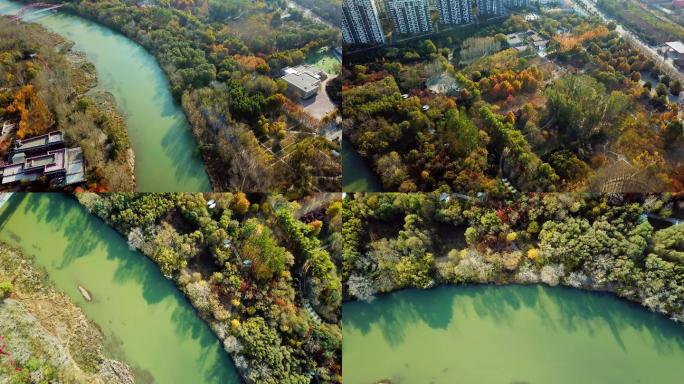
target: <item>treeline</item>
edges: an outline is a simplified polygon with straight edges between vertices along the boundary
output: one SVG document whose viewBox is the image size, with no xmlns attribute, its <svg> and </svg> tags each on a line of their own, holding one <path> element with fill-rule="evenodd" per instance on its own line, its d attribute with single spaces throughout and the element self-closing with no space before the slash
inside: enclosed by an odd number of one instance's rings
<svg viewBox="0 0 684 384">
<path fill-rule="evenodd" d="M 98 82 L 93 64 L 87 62 L 84 55 L 70 51 L 71 43 L 36 24 L 17 23 L 0 17 L 0 76 L 2 80 L 0 90 L 0 125 L 5 121 L 16 125 L 16 130 L 0 141 L 0 157 L 5 158 L 14 139 L 25 139 L 57 130 L 64 131 L 67 145 L 81 146 L 86 164 L 86 188 L 93 191 L 105 191 L 109 190 L 128 191 L 134 189 L 133 157 L 124 119 L 116 113 L 116 101 L 112 98 L 99 93 L 85 95 Z M 32 183 L 23 183 L 16 188 L 46 190 L 52 188 L 45 179 Z"/>
<path fill-rule="evenodd" d="M 530 194 L 507 198 L 465 200 L 445 194 L 356 194 L 344 200 L 345 225 L 343 231 L 345 246 L 343 270 L 347 298 L 370 300 L 376 294 L 407 287 L 426 288 L 438 284 L 497 283 L 540 283 L 611 292 L 679 321 L 684 321 L 684 225 L 667 222 L 675 208 L 681 214 L 682 201 L 667 195 L 634 195 Z"/>
<path fill-rule="evenodd" d="M 341 283 L 334 260 L 339 260 L 341 249 L 336 238 L 341 230 L 340 203 L 331 198 L 322 205 L 323 217 L 305 224 L 295 217 L 298 206 L 278 195 L 225 194 L 78 194 L 78 200 L 90 211 L 102 218 L 128 238 L 129 246 L 138 250 L 158 264 L 163 274 L 176 283 L 223 343 L 245 380 L 254 383 L 309 383 L 313 378 L 326 383 L 341 382 L 341 338 L 340 319 Z M 311 302 L 318 314 L 311 314 L 305 307 L 305 302 Z"/>
</svg>

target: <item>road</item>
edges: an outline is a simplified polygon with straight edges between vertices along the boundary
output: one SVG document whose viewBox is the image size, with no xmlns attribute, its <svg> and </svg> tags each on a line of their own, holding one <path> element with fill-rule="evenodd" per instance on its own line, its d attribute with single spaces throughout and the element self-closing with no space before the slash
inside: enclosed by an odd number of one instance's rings
<svg viewBox="0 0 684 384">
<path fill-rule="evenodd" d="M 309 9 L 302 6 L 291 0 L 287 1 L 288 8 L 296 9 L 302 12 L 305 17 L 315 21 L 328 27 L 332 29 L 337 29 L 339 28 L 333 25 L 333 24 L 326 21 L 316 15 Z"/>
<path fill-rule="evenodd" d="M 684 82 L 684 75 L 672 62 L 667 60 L 657 52 L 655 48 L 652 47 L 642 40 L 634 33 L 626 29 L 616 20 L 608 16 L 596 7 L 595 1 L 589 0 L 572 0 L 575 8 L 581 12 L 588 10 L 590 14 L 595 14 L 602 18 L 606 22 L 612 22 L 616 24 L 616 31 L 624 38 L 630 41 L 645 54 L 655 61 L 659 63 L 663 66 L 665 71 L 670 77 L 674 77 Z"/>
</svg>

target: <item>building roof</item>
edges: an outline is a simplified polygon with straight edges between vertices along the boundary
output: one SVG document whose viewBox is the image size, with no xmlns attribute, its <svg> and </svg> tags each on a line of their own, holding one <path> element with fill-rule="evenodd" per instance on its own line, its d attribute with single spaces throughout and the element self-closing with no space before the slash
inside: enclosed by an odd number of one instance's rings
<svg viewBox="0 0 684 384">
<path fill-rule="evenodd" d="M 25 151 L 49 145 L 60 144 L 63 142 L 63 135 L 61 131 L 55 131 L 47 134 L 21 140 L 17 139 L 15 142 L 15 147 L 12 152 L 18 152 Z"/>
<path fill-rule="evenodd" d="M 511 33 L 506 36 L 508 45 L 512 47 L 523 44 L 523 41 L 521 37 L 516 33 Z"/>
<path fill-rule="evenodd" d="M 72 148 L 66 149 L 65 155 L 65 159 L 64 168 L 66 172 L 64 185 L 69 185 L 79 183 L 85 181 L 85 174 L 84 161 L 81 147 Z"/>
<path fill-rule="evenodd" d="M 0 167 L 1 184 L 7 184 L 23 180 L 34 180 L 45 174 L 63 173 L 65 177 L 65 185 L 67 185 L 81 182 L 85 180 L 85 173 L 83 157 L 81 148 L 64 148 L 57 150 L 49 151 L 45 154 L 24 159 L 23 161 Z"/>
<path fill-rule="evenodd" d="M 288 67 L 283 70 L 285 74 L 282 79 L 293 86 L 306 93 L 317 90 L 321 83 L 320 70 L 314 66 L 310 65 L 302 65 L 295 67 Z"/>
<path fill-rule="evenodd" d="M 677 52 L 679 54 L 684 54 L 684 44 L 680 41 L 674 41 L 672 42 L 666 42 L 665 44 L 673 50 Z"/>
</svg>

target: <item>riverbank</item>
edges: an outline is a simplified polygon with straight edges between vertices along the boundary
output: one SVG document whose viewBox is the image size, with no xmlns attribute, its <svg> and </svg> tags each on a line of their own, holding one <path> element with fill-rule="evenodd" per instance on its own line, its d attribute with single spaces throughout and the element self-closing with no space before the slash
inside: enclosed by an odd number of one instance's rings
<svg viewBox="0 0 684 384">
<path fill-rule="evenodd" d="M 345 199 L 345 272 L 348 297 L 371 299 L 375 294 L 395 291 L 402 288 L 427 288 L 447 284 L 519 284 L 542 283 L 552 286 L 561 285 L 595 291 L 608 292 L 641 305 L 653 312 L 665 315 L 677 322 L 684 322 L 684 262 L 679 255 L 678 241 L 684 236 L 684 225 L 666 222 L 655 227 L 648 222 L 649 216 L 669 218 L 682 202 L 667 195 L 639 195 L 618 197 L 606 195 L 552 194 L 530 194 L 489 201 L 445 194 L 356 194 Z M 461 233 L 465 241 L 464 245 L 454 233 Z"/>
<path fill-rule="evenodd" d="M 0 357 L 0 381 L 21 382 L 25 380 L 50 381 L 58 379 L 63 382 L 81 383 L 114 384 L 132 384 L 134 381 L 132 372 L 126 364 L 110 358 L 104 351 L 104 336 L 98 327 L 87 319 L 79 307 L 64 293 L 57 290 L 44 270 L 37 269 L 33 264 L 33 260 L 17 249 L 0 242 L 0 282 L 11 283 L 11 294 L 0 301 Z"/>
<path fill-rule="evenodd" d="M 352 298 L 348 297 L 343 301 L 343 305 L 358 302 L 372 303 L 377 298 L 381 298 L 396 293 L 415 290 L 426 291 L 449 287 L 457 288 L 460 287 L 502 287 L 529 286 L 542 285 L 546 287 L 558 287 L 577 290 L 583 292 L 605 295 L 609 295 L 617 299 L 638 307 L 643 310 L 655 314 L 675 323 L 684 324 L 684 306 L 681 313 L 663 313 L 650 308 L 643 302 L 634 297 L 625 296 L 618 292 L 607 287 L 594 286 L 588 285 L 581 285 L 565 280 L 558 283 L 550 283 L 544 282 L 541 278 L 533 279 L 518 278 L 511 280 L 496 280 L 480 282 L 474 282 L 456 283 L 448 281 L 436 281 L 428 287 L 404 287 L 389 291 L 386 291 L 362 298 Z"/>
<path fill-rule="evenodd" d="M 82 150 L 86 166 L 84 187 L 93 191 L 131 191 L 135 189 L 134 160 L 125 120 L 118 112 L 117 101 L 113 95 L 97 88 L 98 76 L 96 69 L 83 52 L 73 51 L 74 43 L 62 36 L 50 32 L 40 25 L 14 22 L 0 15 L 0 52 L 5 58 L 0 65 L 7 80 L 0 92 L 0 122 L 7 121 L 18 127 L 1 141 L 0 155 L 4 160 L 11 142 L 17 136 L 27 138 L 58 130 L 64 133 L 66 147 L 79 146 Z M 56 188 L 43 179 L 34 182 L 10 186 L 15 189 L 44 190 Z M 14 110 L 25 110 L 26 114 L 21 116 Z"/>
<path fill-rule="evenodd" d="M 359 302 L 344 304 L 344 378 L 355 383 L 386 383 L 399 384 L 419 382 L 446 383 L 462 382 L 493 383 L 542 383 L 573 384 L 578 383 L 597 384 L 631 382 L 676 382 L 684 372 L 684 367 L 679 363 L 684 356 L 684 327 L 609 294 L 591 293 L 569 288 L 540 285 L 518 285 L 504 286 L 471 285 L 456 287 L 441 286 L 430 290 L 405 290 L 380 297 L 370 304 Z"/>
<path fill-rule="evenodd" d="M 331 244 L 341 224 L 339 201 L 329 200 L 329 207 L 317 207 L 315 217 L 321 217 L 307 224 L 293 218 L 293 206 L 281 196 L 254 194 L 148 194 L 135 196 L 82 194 L 77 195 L 79 202 L 89 211 L 128 240 L 129 248 L 138 250 L 158 266 L 164 275 L 185 295 L 200 317 L 207 323 L 233 360 L 244 381 L 250 383 L 308 382 L 314 379 L 327 383 L 341 382 L 341 339 L 340 316 L 341 284 L 330 254 L 324 249 L 323 240 L 332 252 L 340 246 Z M 305 262 L 309 269 L 308 274 L 302 271 Z"/>
<path fill-rule="evenodd" d="M 380 181 L 373 171 L 369 161 L 361 157 L 352 144 L 347 140 L 343 138 L 342 144 L 343 156 L 343 179 L 342 183 L 344 192 L 378 192 L 382 191 L 382 186 Z"/>
<path fill-rule="evenodd" d="M 91 321 L 99 326 L 105 336 L 105 351 L 115 357 L 129 362 L 137 383 L 239 383 L 239 376 L 228 356 L 222 349 L 220 343 L 208 327 L 196 314 L 181 292 L 161 274 L 157 265 L 136 251 L 131 250 L 118 233 L 87 212 L 71 195 L 32 193 L 14 195 L 0 210 L 0 240 L 17 247 L 35 259 L 35 265 L 45 269 L 57 287 L 68 295 Z M 92 300 L 88 301 L 79 287 L 86 289 Z"/>
</svg>

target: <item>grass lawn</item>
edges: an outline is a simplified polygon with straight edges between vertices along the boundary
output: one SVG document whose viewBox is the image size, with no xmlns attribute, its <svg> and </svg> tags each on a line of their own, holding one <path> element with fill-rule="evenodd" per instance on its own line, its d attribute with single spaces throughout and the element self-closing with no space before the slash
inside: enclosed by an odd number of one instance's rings
<svg viewBox="0 0 684 384">
<path fill-rule="evenodd" d="M 323 48 L 323 49 L 311 52 L 307 58 L 306 63 L 314 65 L 328 74 L 336 76 L 340 73 L 341 62 L 334 54 L 331 50 Z"/>
</svg>

